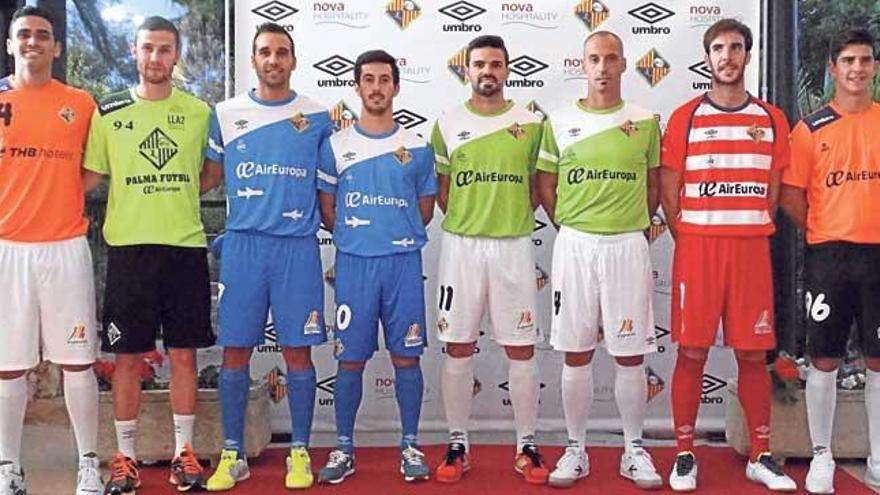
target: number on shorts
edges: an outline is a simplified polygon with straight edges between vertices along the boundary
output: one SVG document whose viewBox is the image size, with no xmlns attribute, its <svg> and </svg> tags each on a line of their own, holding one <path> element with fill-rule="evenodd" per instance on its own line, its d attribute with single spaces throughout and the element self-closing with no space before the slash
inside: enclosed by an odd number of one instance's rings
<svg viewBox="0 0 880 495">
<path fill-rule="evenodd" d="M 346 330 L 349 326 L 351 322 L 352 317 L 352 313 L 350 308 L 347 304 L 343 304 L 338 306 L 336 314 L 336 321 L 338 330 Z"/>
<path fill-rule="evenodd" d="M 554 300 L 553 305 L 554 303 L 554 314 L 558 316 L 560 311 L 561 303 L 561 291 L 554 291 L 554 297 L 553 295 Z"/>
<path fill-rule="evenodd" d="M 452 303 L 453 295 L 453 290 L 452 286 L 440 286 L 439 305 L 439 309 L 442 310 L 449 311 L 451 307 Z"/>
<path fill-rule="evenodd" d="M 826 297 L 824 293 L 817 294 L 814 300 L 812 293 L 808 291 L 806 294 L 806 298 L 805 305 L 807 313 L 807 317 L 818 323 L 819 323 L 827 319 L 831 313 L 831 306 L 825 302 Z"/>
</svg>

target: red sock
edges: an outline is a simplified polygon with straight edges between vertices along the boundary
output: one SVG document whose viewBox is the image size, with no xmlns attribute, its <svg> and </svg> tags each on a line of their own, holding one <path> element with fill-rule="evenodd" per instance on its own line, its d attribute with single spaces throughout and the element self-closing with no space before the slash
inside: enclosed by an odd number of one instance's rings
<svg viewBox="0 0 880 495">
<path fill-rule="evenodd" d="M 770 430 L 769 425 L 770 420 L 771 380 L 766 364 L 762 361 L 748 361 L 737 359 L 738 373 L 737 389 L 740 402 L 747 420 L 751 445 L 750 456 L 753 461 L 760 454 L 769 451 Z"/>
<path fill-rule="evenodd" d="M 695 360 L 679 352 L 677 356 L 672 382 L 672 405 L 678 452 L 693 450 L 694 431 L 696 419 L 700 404 L 700 398 L 702 383 L 702 377 L 705 360 Z"/>
</svg>

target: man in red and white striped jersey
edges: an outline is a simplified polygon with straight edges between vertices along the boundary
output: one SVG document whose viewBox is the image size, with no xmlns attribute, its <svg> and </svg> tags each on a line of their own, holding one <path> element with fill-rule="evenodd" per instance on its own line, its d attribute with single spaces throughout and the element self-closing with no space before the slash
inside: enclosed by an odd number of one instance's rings
<svg viewBox="0 0 880 495">
<path fill-rule="evenodd" d="M 693 491 L 697 485 L 697 467 L 693 449 L 694 426 L 700 403 L 703 369 L 721 320 L 723 324 L 725 345 L 734 349 L 738 367 L 738 393 L 747 419 L 751 443 L 751 455 L 746 470 L 746 477 L 773 490 L 794 491 L 797 485 L 777 467 L 769 452 L 769 428 L 771 385 L 766 366 L 766 351 L 775 347 L 772 273 L 768 238 L 775 230 L 773 218 L 778 196 L 781 170 L 789 164 L 788 123 L 780 110 L 746 92 L 743 73 L 750 61 L 753 40 L 750 28 L 733 19 L 722 19 L 711 26 L 704 35 L 705 60 L 713 75 L 712 89 L 681 106 L 672 113 L 662 145 L 661 163 L 662 205 L 676 242 L 673 267 L 672 336 L 680 344 L 672 384 L 673 413 L 679 452 L 669 480 L 674 491 Z"/>
</svg>

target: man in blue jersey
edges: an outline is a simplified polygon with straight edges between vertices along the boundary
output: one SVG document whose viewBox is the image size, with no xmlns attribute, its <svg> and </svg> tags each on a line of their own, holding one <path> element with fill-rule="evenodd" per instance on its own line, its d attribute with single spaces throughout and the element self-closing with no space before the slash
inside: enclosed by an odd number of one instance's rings
<svg viewBox="0 0 880 495">
<path fill-rule="evenodd" d="M 393 119 L 393 99 L 399 92 L 399 72 L 395 58 L 383 51 L 368 51 L 358 57 L 354 71 L 356 90 L 362 101 L 362 112 L 358 123 L 334 135 L 322 145 L 319 162 L 318 183 L 322 217 L 326 226 L 333 226 L 336 248 L 336 331 L 335 354 L 339 364 L 334 390 L 334 401 L 338 443 L 319 475 L 319 482 L 338 484 L 354 472 L 353 433 L 356 415 L 362 396 L 364 366 L 378 348 L 378 322 L 383 324 L 385 345 L 390 353 L 395 372 L 395 389 L 402 425 L 400 470 L 406 481 L 426 480 L 430 472 L 416 443 L 424 385 L 419 360 L 426 342 L 424 293 L 421 249 L 427 241 L 425 226 L 432 218 L 437 184 L 434 169 L 433 155 L 422 138 L 396 124 Z"/>
<path fill-rule="evenodd" d="M 253 41 L 252 63 L 259 82 L 258 88 L 218 104 L 212 118 L 202 184 L 203 191 L 218 185 L 225 176 L 228 210 L 220 276 L 219 343 L 224 347 L 220 383 L 220 392 L 225 443 L 217 469 L 206 485 L 210 491 L 228 490 L 249 476 L 244 443 L 244 422 L 250 381 L 249 364 L 253 347 L 262 343 L 269 307 L 287 367 L 287 393 L 292 422 L 292 437 L 285 482 L 286 488 L 307 488 L 313 484 L 308 447 L 315 400 L 316 376 L 311 360 L 311 347 L 324 342 L 322 269 L 316 233 L 319 227 L 316 181 L 318 148 L 332 130 L 328 112 L 308 98 L 290 89 L 290 76 L 296 65 L 294 41 L 280 25 L 268 23 L 259 26 Z"/>
</svg>

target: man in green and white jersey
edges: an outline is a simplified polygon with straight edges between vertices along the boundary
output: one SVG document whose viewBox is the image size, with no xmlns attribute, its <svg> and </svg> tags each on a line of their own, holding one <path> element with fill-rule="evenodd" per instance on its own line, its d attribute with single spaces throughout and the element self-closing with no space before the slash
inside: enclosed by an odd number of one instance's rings
<svg viewBox="0 0 880 495">
<path fill-rule="evenodd" d="M 517 435 L 515 467 L 528 483 L 544 484 L 549 473 L 538 453 L 535 443 L 539 382 L 533 344 L 542 340 L 535 322 L 535 267 L 531 235 L 534 225 L 533 178 L 541 134 L 540 119 L 526 109 L 504 98 L 503 88 L 508 75 L 508 53 L 502 39 L 496 36 L 479 36 L 467 46 L 467 74 L 472 86 L 472 95 L 468 101 L 443 113 L 435 125 L 432 137 L 440 188 L 437 201 L 445 213 L 439 268 L 438 330 L 440 340 L 446 343 L 447 357 L 443 367 L 441 385 L 450 435 L 448 452 L 436 473 L 438 481 L 455 482 L 470 468 L 467 433 L 473 390 L 473 359 L 481 318 L 488 312 L 491 338 L 504 347 L 509 360 L 509 388 Z"/>
<path fill-rule="evenodd" d="M 585 451 L 587 420 L 593 394 L 592 356 L 599 341 L 600 329 L 604 329 L 606 348 L 616 361 L 615 400 L 621 415 L 625 444 L 619 474 L 643 488 L 657 488 L 663 483 L 641 441 L 647 394 L 644 355 L 656 351 L 652 305 L 653 282 L 648 243 L 643 234 L 659 202 L 659 127 L 653 113 L 621 99 L 621 77 L 626 68 L 622 41 L 613 33 L 602 31 L 590 35 L 585 42 L 583 66 L 588 83 L 587 97 L 550 114 L 545 123 L 538 165 L 538 188 L 544 209 L 560 229 L 554 245 L 552 273 L 553 299 L 551 346 L 565 354 L 561 385 L 569 445 L 549 479 L 551 486 L 568 486 L 589 474 L 589 461 Z"/>
<path fill-rule="evenodd" d="M 163 17 L 148 17 L 136 31 L 134 50 L 139 76 L 138 86 L 104 97 L 93 116 L 84 162 L 92 185 L 109 175 L 109 195 L 103 234 L 109 246 L 102 337 L 103 351 L 117 354 L 113 382 L 114 415 L 119 452 L 111 463 L 111 478 L 105 487 L 106 494 L 130 494 L 140 485 L 136 463 L 135 445 L 140 397 L 140 371 L 144 353 L 154 350 L 160 334 L 171 361 L 171 395 L 176 447 L 169 480 L 181 491 L 201 488 L 204 475 L 192 447 L 196 385 L 196 348 L 209 347 L 214 341 L 210 318 L 210 293 L 205 234 L 200 216 L 199 179 L 207 137 L 210 109 L 206 103 L 171 86 L 171 74 L 180 54 L 180 36 L 175 26 Z"/>
</svg>

